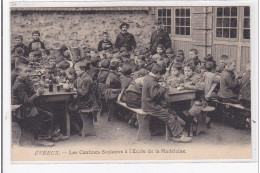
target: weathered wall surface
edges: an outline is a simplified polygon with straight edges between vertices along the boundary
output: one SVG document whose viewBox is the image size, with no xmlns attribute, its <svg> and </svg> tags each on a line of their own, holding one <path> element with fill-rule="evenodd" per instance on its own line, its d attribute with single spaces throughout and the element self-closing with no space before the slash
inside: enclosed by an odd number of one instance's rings
<svg viewBox="0 0 260 173">
<path fill-rule="evenodd" d="M 92 48 L 97 48 L 97 44 L 102 38 L 102 33 L 107 30 L 113 43 L 115 42 L 116 36 L 120 31 L 119 27 L 122 22 L 128 22 L 130 25 L 129 32 L 134 34 L 138 47 L 142 46 L 149 47 L 150 36 L 153 30 L 154 16 L 145 11 L 132 11 L 128 12 L 112 11 L 94 13 L 80 12 L 20 12 L 16 11 L 11 13 L 11 34 L 12 38 L 16 35 L 19 34 L 24 36 L 24 43 L 27 44 L 32 40 L 31 34 L 33 30 L 39 30 L 41 34 L 41 40 L 45 43 L 47 48 L 59 48 L 63 44 L 74 47 L 86 46 Z M 15 40 L 11 40 L 12 46 Z"/>
</svg>

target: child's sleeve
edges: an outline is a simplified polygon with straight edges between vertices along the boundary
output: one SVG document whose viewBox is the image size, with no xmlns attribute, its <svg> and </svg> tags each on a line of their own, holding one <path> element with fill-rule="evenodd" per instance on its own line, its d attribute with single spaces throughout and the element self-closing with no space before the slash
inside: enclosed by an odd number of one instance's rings
<svg viewBox="0 0 260 173">
<path fill-rule="evenodd" d="M 91 81 L 87 80 L 84 80 L 81 85 L 81 88 L 77 88 L 77 91 L 78 95 L 83 96 L 87 95 L 89 92 L 91 85 Z"/>
<path fill-rule="evenodd" d="M 98 45 L 98 50 L 99 52 L 103 50 L 102 45 L 102 41 L 100 41 Z"/>
<path fill-rule="evenodd" d="M 231 75 L 226 75 L 224 79 L 227 87 L 232 88 L 236 88 L 239 84 L 238 80 L 237 79 L 233 79 Z"/>
<path fill-rule="evenodd" d="M 133 35 L 131 35 L 131 44 L 135 50 L 136 47 L 136 43 L 135 39 Z"/>
<path fill-rule="evenodd" d="M 149 88 L 149 92 L 151 97 L 154 99 L 158 98 L 164 95 L 166 91 L 166 89 L 164 88 L 159 86 L 159 84 L 155 83 L 151 83 L 150 87 Z"/>
</svg>

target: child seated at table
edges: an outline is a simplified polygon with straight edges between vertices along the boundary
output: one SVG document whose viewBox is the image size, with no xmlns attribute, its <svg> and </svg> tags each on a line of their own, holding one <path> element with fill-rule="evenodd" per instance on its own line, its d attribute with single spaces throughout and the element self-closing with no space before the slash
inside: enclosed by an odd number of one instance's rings
<svg viewBox="0 0 260 173">
<path fill-rule="evenodd" d="M 54 57 L 50 57 L 48 61 L 48 64 L 46 68 L 46 78 L 53 78 L 57 76 L 58 71 L 56 67 L 56 59 Z"/>
<path fill-rule="evenodd" d="M 196 49 L 190 49 L 189 54 L 189 58 L 188 58 L 184 60 L 184 64 L 191 63 L 192 63 L 196 66 L 195 67 L 201 64 L 201 62 L 198 57 L 198 50 Z"/>
<path fill-rule="evenodd" d="M 31 75 L 32 71 L 29 67 L 24 65 L 17 66 L 18 75 L 12 87 L 12 105 L 17 105 L 21 104 L 22 105 L 21 109 L 21 113 L 14 117 L 13 117 L 23 128 L 27 128 L 33 130 L 33 133 L 38 145 L 49 147 L 54 146 L 54 143 L 47 140 L 51 139 L 56 142 L 57 141 L 68 139 L 68 137 L 62 135 L 57 132 L 57 130 L 52 129 L 53 118 L 53 114 L 41 108 L 39 103 L 39 105 L 35 104 L 35 100 L 41 95 L 43 94 L 44 90 L 43 88 L 39 88 L 35 92 L 29 81 L 30 73 Z"/>
<path fill-rule="evenodd" d="M 212 98 L 216 98 L 217 96 L 216 88 L 220 81 L 220 76 L 214 73 L 216 68 L 216 62 L 212 59 L 206 59 L 205 64 L 206 71 L 203 75 L 203 80 L 205 85 L 204 90 L 204 92 L 206 100 L 208 100 Z"/>
<path fill-rule="evenodd" d="M 107 32 L 103 32 L 103 40 L 100 41 L 98 45 L 98 50 L 99 52 L 103 50 L 112 49 L 113 49 L 113 46 L 111 41 L 107 39 L 109 38 L 109 36 Z"/>
<path fill-rule="evenodd" d="M 29 52 L 34 52 L 34 51 L 38 52 L 42 49 L 45 49 L 45 45 L 40 39 L 40 32 L 38 31 L 33 31 L 32 33 L 33 41 L 30 42 L 28 48 L 29 46 Z"/>
<path fill-rule="evenodd" d="M 239 101 L 240 99 L 241 104 L 245 107 L 249 109 L 251 109 L 251 73 L 250 64 L 247 64 L 246 67 L 246 72 L 244 73 L 240 82 Z"/>
<path fill-rule="evenodd" d="M 103 59 L 101 62 L 100 66 L 101 66 L 98 76 L 97 80 L 98 84 L 99 98 L 99 102 L 101 103 L 100 112 L 100 116 L 104 116 L 102 115 L 108 111 L 108 109 L 107 103 L 105 97 L 106 87 L 105 85 L 107 77 L 109 73 L 109 69 L 110 61 L 107 59 Z"/>
<path fill-rule="evenodd" d="M 160 66 L 158 65 L 154 65 L 149 75 L 145 76 L 143 83 L 142 92 L 142 103 L 141 105 L 144 112 L 166 122 L 169 127 L 173 137 L 173 141 L 178 142 L 191 142 L 192 139 L 183 134 L 183 128 L 177 118 L 177 115 L 173 113 L 171 115 L 169 112 L 168 108 L 166 108 L 164 104 L 162 106 L 162 101 L 166 99 L 165 98 L 166 88 L 163 87 L 159 85 L 158 81 L 166 71 L 165 67 Z"/>
<path fill-rule="evenodd" d="M 199 82 L 201 82 L 201 78 L 200 75 L 197 74 L 193 71 L 195 71 L 195 67 L 193 63 L 187 63 L 189 64 L 185 64 L 184 69 L 184 75 L 181 79 L 181 83 L 184 84 L 181 86 L 185 89 L 194 89 L 195 91 L 196 87 L 196 84 Z"/>
<path fill-rule="evenodd" d="M 179 87 L 181 83 L 181 79 L 183 78 L 182 69 L 182 65 L 179 63 L 174 63 L 172 67 L 169 75 L 166 79 L 166 81 L 165 79 L 166 83 L 172 87 L 176 88 Z"/>
<path fill-rule="evenodd" d="M 93 81 L 88 73 L 88 70 L 90 70 L 90 62 L 88 61 L 81 61 L 75 64 L 75 69 L 77 76 L 77 78 L 74 84 L 77 94 L 72 103 L 70 106 L 71 111 L 77 111 L 79 112 L 82 119 L 83 120 L 88 119 L 93 125 L 93 120 L 97 109 L 95 101 L 95 86 L 93 85 Z M 82 132 L 84 137 L 85 136 L 95 136 L 96 134 L 95 130 L 96 129 L 92 128 L 92 131 L 86 132 L 83 127 L 81 134 Z M 74 117 L 72 118 L 76 121 L 73 122 L 77 122 L 79 119 L 78 117 Z M 77 116 L 77 113 L 72 115 Z"/>
<path fill-rule="evenodd" d="M 228 60 L 226 61 L 225 62 L 225 67 L 220 76 L 220 89 L 218 93 L 218 98 L 221 102 L 234 103 L 239 103 L 238 98 L 238 94 L 236 91 L 238 90 L 239 84 L 238 80 L 234 73 L 234 72 L 236 65 L 236 61 L 232 60 Z"/>
<path fill-rule="evenodd" d="M 121 84 L 120 77 L 118 73 L 118 71 L 119 63 L 116 61 L 111 61 L 110 64 L 110 71 L 107 77 L 106 82 L 105 84 L 107 89 L 106 92 L 106 98 L 108 102 L 109 110 L 108 121 L 116 121 L 116 119 L 118 116 L 118 106 L 116 102 L 117 100 L 117 98 L 121 91 Z"/>
</svg>

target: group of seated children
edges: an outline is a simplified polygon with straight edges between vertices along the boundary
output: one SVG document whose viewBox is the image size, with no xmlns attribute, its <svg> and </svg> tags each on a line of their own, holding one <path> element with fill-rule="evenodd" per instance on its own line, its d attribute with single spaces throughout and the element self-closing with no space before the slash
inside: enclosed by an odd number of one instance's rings
<svg viewBox="0 0 260 173">
<path fill-rule="evenodd" d="M 40 145 L 49 146 L 53 146 L 55 142 L 67 139 L 69 138 L 61 134 L 59 128 L 61 125 L 57 114 L 62 114 L 63 107 L 59 103 L 55 104 L 41 103 L 41 99 L 37 99 L 45 90 L 41 87 L 36 87 L 39 83 L 46 87 L 54 83 L 63 86 L 64 89 L 73 90 L 77 93 L 68 108 L 71 116 L 71 128 L 77 133 L 83 133 L 82 116 L 88 116 L 92 121 L 96 119 L 97 113 L 101 116 L 108 113 L 108 121 L 114 121 L 118 119 L 126 120 L 132 126 L 138 125 L 135 114 L 117 104 L 117 99 L 120 93 L 123 93 L 121 101 L 131 108 L 141 109 L 148 114 L 153 116 L 167 123 L 172 133 L 173 141 L 180 142 L 190 142 L 191 138 L 184 131 L 183 123 L 179 117 L 179 112 L 173 111 L 169 111 L 169 105 L 167 102 L 167 94 L 170 87 L 177 90 L 190 89 L 201 91 L 196 103 L 216 98 L 224 102 L 239 103 L 239 98 L 244 105 L 250 106 L 250 69 L 248 65 L 245 75 L 239 75 L 235 74 L 236 61 L 229 59 L 226 55 L 220 56 L 220 64 L 217 66 L 212 56 L 208 54 L 202 61 L 198 57 L 198 50 L 192 48 L 189 52 L 189 57 L 185 58 L 183 50 L 178 50 L 175 55 L 171 49 L 165 50 L 162 45 L 157 45 L 157 53 L 152 55 L 148 48 L 142 48 L 129 52 L 123 47 L 119 49 L 113 47 L 112 43 L 108 39 L 108 33 L 103 34 L 103 39 L 98 45 L 98 52 L 94 49 L 87 49 L 85 56 L 72 57 L 65 45 L 58 50 L 54 51 L 49 51 L 45 49 L 44 43 L 39 40 L 40 33 L 36 31 L 32 33 L 33 39 L 28 48 L 23 43 L 23 38 L 20 36 L 16 37 L 17 44 L 12 51 L 12 104 L 23 104 L 24 114 L 25 115 L 13 118 L 19 123 L 23 125 L 33 118 L 40 125 L 35 128 L 35 137 Z M 188 110 L 187 119 L 193 119 L 193 115 Z M 94 131 L 85 135 L 95 135 Z"/>
</svg>

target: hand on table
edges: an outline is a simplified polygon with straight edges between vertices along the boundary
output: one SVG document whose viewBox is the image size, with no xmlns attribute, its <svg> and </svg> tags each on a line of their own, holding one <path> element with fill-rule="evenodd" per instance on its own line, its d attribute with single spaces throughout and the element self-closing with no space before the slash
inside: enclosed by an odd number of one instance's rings
<svg viewBox="0 0 260 173">
<path fill-rule="evenodd" d="M 45 91 L 45 89 L 41 87 L 37 89 L 36 94 L 38 96 L 42 95 Z"/>
</svg>

